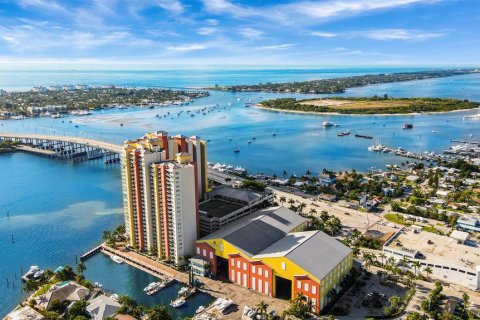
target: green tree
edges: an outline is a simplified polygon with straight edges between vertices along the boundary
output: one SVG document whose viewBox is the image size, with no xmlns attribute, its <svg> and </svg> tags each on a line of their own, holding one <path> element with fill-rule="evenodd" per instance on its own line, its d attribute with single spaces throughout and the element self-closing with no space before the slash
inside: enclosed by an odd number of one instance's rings
<svg viewBox="0 0 480 320">
<path fill-rule="evenodd" d="M 400 308 L 402 304 L 402 301 L 400 297 L 396 296 L 393 296 L 389 298 L 390 305 L 389 306 L 385 308 L 385 313 L 388 314 L 394 314 L 399 311 Z"/>
<path fill-rule="evenodd" d="M 414 261 L 411 263 L 413 268 L 414 268 L 415 273 L 415 277 L 417 274 L 417 270 L 419 270 L 420 272 L 421 268 L 421 263 L 418 261 Z"/>
<path fill-rule="evenodd" d="M 262 319 L 264 319 L 267 312 L 268 304 L 266 303 L 263 300 L 259 302 L 256 307 L 257 307 L 257 310 L 260 315 Z"/>
<path fill-rule="evenodd" d="M 463 293 L 462 296 L 463 304 L 463 308 L 462 315 L 464 318 L 466 311 L 467 313 L 469 306 L 470 308 L 470 298 L 468 294 L 467 293 Z"/>
<path fill-rule="evenodd" d="M 164 306 L 158 306 L 158 305 L 149 309 L 147 313 L 148 317 L 149 320 L 171 320 L 173 319 L 169 313 L 167 308 Z"/>
<path fill-rule="evenodd" d="M 428 266 L 424 268 L 424 271 L 427 275 L 427 279 L 430 280 L 430 277 L 433 272 L 432 268 L 429 266 Z"/>
<path fill-rule="evenodd" d="M 82 275 L 85 270 L 87 269 L 86 264 L 82 261 L 77 265 L 76 270 L 78 274 Z"/>
<path fill-rule="evenodd" d="M 298 210 L 300 215 L 302 215 L 303 209 L 305 209 L 306 205 L 307 204 L 303 202 L 299 204 L 297 208 Z"/>
<path fill-rule="evenodd" d="M 417 312 L 411 312 L 411 313 L 407 315 L 407 320 L 423 320 L 423 318 L 421 314 Z"/>
<path fill-rule="evenodd" d="M 85 301 L 76 301 L 70 308 L 67 313 L 67 318 L 70 320 L 72 320 L 78 317 L 88 317 L 88 315 L 86 311 L 87 302 Z"/>
<path fill-rule="evenodd" d="M 107 230 L 104 230 L 102 234 L 102 239 L 106 242 L 107 242 L 111 239 L 112 235 L 111 231 Z"/>
<path fill-rule="evenodd" d="M 387 257 L 385 253 L 383 252 L 382 251 L 379 255 L 379 256 L 381 259 L 381 264 L 384 265 L 384 259 L 388 258 Z"/>
</svg>

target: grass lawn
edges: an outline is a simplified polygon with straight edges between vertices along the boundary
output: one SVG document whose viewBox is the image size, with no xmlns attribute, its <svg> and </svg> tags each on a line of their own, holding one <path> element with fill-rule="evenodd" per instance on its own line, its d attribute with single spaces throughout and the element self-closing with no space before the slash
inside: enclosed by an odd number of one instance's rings
<svg viewBox="0 0 480 320">
<path fill-rule="evenodd" d="M 385 214 L 384 217 L 386 219 L 389 221 L 399 224 L 410 226 L 412 223 L 404 218 L 403 216 L 399 214 L 389 213 L 390 214 Z"/>
<path fill-rule="evenodd" d="M 441 235 L 443 235 L 443 233 L 439 230 L 432 226 L 424 226 L 423 228 L 422 226 L 422 231 L 425 231 Z"/>
</svg>

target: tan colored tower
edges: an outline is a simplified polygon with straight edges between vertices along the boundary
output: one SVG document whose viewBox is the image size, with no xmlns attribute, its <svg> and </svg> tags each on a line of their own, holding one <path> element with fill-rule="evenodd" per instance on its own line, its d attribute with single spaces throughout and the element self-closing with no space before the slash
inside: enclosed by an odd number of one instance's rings
<svg viewBox="0 0 480 320">
<path fill-rule="evenodd" d="M 155 132 L 147 134 L 142 138 L 134 141 L 125 141 L 124 146 L 124 154 L 122 166 L 122 175 L 125 217 L 125 223 L 130 245 L 137 249 L 173 262 L 180 264 L 186 263 L 185 257 L 194 253 L 194 246 L 199 234 L 199 223 L 198 206 L 199 200 L 203 199 L 208 186 L 207 177 L 206 142 L 197 137 L 187 138 L 183 136 L 168 137 L 167 132 Z"/>
</svg>

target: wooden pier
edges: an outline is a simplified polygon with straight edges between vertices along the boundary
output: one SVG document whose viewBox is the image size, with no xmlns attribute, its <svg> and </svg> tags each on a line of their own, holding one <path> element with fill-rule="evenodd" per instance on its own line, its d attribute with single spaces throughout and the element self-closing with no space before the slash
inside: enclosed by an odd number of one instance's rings
<svg viewBox="0 0 480 320">
<path fill-rule="evenodd" d="M 90 250 L 84 254 L 80 256 L 80 261 L 85 261 L 96 254 L 102 251 L 103 249 L 103 244 L 101 244 Z"/>
</svg>

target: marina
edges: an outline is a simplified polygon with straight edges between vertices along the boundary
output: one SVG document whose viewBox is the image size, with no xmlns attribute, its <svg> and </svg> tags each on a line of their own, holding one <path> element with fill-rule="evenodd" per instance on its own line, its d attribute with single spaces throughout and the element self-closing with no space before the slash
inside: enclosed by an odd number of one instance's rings
<svg viewBox="0 0 480 320">
<path fill-rule="evenodd" d="M 135 106 L 129 106 L 92 111 L 88 116 L 41 117 L 21 120 L 0 120 L 0 133 L 15 132 L 78 137 L 104 141 L 119 145 L 126 139 L 143 135 L 147 129 L 159 128 L 188 135 L 197 134 L 208 141 L 209 160 L 214 164 L 219 163 L 242 168 L 252 173 L 261 172 L 270 175 L 302 175 L 305 171 L 320 172 L 323 167 L 332 170 L 356 170 L 365 171 L 372 166 L 379 168 L 389 164 L 401 163 L 405 159 L 390 153 L 379 153 L 367 151 L 372 141 L 355 138 L 354 133 L 362 133 L 389 146 L 401 146 L 406 150 L 420 154 L 427 150 L 440 153 L 461 141 L 479 140 L 480 124 L 477 120 L 463 117 L 477 114 L 477 111 L 429 115 L 425 114 L 398 116 L 371 116 L 313 115 L 276 113 L 244 107 L 244 101 L 256 102 L 280 96 L 276 94 L 213 92 L 210 96 L 190 103 L 187 108 L 194 111 L 219 104 L 216 109 L 199 117 L 186 116 L 186 105 L 151 109 Z M 0 243 L 5 263 L 0 265 L 0 270 L 9 280 L 9 286 L 0 286 L 0 310 L 11 310 L 24 294 L 20 290 L 22 269 L 35 263 L 44 268 L 54 268 L 66 264 L 75 265 L 77 257 L 99 243 L 102 231 L 113 228 L 123 222 L 119 166 L 115 164 L 108 166 L 98 160 L 74 163 L 67 159 L 53 160 L 20 152 L 0 156 L 0 165 L 4 170 L 0 187 L 0 234 L 14 235 L 15 245 L 9 240 Z M 102 255 L 96 255 L 87 261 L 86 276 L 119 294 L 131 292 L 129 288 L 137 281 L 142 281 L 133 294 L 137 300 L 149 303 L 176 287 L 163 303 L 167 306 L 177 295 L 180 285 L 174 284 L 149 297 L 142 290 L 151 282 L 159 281 L 157 277 L 131 271 L 126 272 L 119 268 L 130 268 L 127 263 L 119 264 Z M 405 84 L 385 84 L 348 90 L 343 96 L 370 96 L 387 93 L 393 96 L 410 96 L 433 95 L 480 100 L 475 84 L 479 79 L 478 75 L 472 75 Z M 140 72 L 123 77 L 115 72 L 95 73 L 96 82 L 141 86 L 201 86 L 205 80 L 198 76 L 200 72 L 190 70 L 177 72 L 163 72 L 149 80 Z M 51 74 L 28 73 L 28 78 L 19 78 L 8 72 L 2 74 L 9 89 L 27 89 L 46 80 Z M 278 70 L 241 72 L 233 81 L 240 83 L 255 82 L 260 74 L 271 81 L 284 79 L 285 75 Z M 351 134 L 340 139 L 337 130 L 325 130 L 321 124 L 327 119 L 349 129 Z M 59 77 L 48 80 L 63 83 L 76 83 L 76 73 L 66 72 Z M 318 71 L 305 70 L 290 77 L 299 80 L 318 76 Z M 213 71 L 208 71 L 214 82 L 225 83 L 233 78 Z M 414 130 L 402 130 L 403 123 L 414 123 Z M 376 70 L 350 70 L 350 74 L 372 72 Z M 331 77 L 339 74 L 333 69 L 324 74 Z M 247 142 L 254 136 L 258 139 L 247 147 Z M 235 143 L 242 151 L 234 154 Z M 180 310 L 184 310 L 191 305 L 189 300 Z M 18 258 L 17 251 L 22 250 L 22 256 Z M 295 94 L 287 94 L 294 97 L 303 97 Z M 75 189 L 70 182 L 75 180 Z M 56 181 L 46 185 L 45 181 Z M 209 306 L 205 302 L 198 305 Z"/>
</svg>

